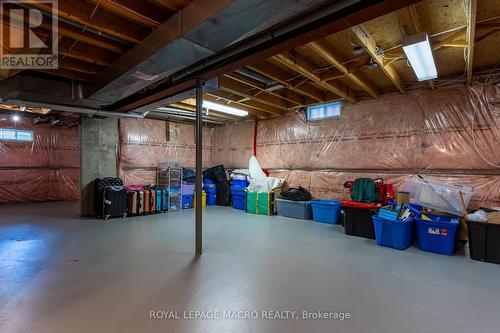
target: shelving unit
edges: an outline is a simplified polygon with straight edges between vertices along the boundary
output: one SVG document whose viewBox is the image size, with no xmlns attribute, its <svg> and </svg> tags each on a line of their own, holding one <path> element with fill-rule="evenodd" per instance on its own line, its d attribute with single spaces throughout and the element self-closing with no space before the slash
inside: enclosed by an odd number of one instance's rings
<svg viewBox="0 0 500 333">
<path fill-rule="evenodd" d="M 182 168 L 169 166 L 167 163 L 161 163 L 157 171 L 157 185 L 160 187 L 166 188 L 168 192 L 168 212 L 182 210 Z"/>
</svg>

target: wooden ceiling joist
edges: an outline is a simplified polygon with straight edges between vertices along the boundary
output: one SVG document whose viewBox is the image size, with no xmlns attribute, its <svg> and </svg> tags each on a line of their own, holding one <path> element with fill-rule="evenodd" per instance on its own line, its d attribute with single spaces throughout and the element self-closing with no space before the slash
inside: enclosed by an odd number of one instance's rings
<svg viewBox="0 0 500 333">
<path fill-rule="evenodd" d="M 204 95 L 204 100 L 210 101 L 215 103 L 219 103 L 226 104 L 233 107 L 250 112 L 248 113 L 260 117 L 268 117 L 274 114 L 251 106 L 245 102 L 240 102 L 236 101 L 232 98 L 224 96 L 224 92 L 220 91 L 219 92 L 207 94 Z"/>
<path fill-rule="evenodd" d="M 234 80 L 248 85 L 258 90 L 267 94 L 273 95 L 292 103 L 296 106 L 302 106 L 307 105 L 313 103 L 311 100 L 299 94 L 297 94 L 285 88 L 282 88 L 274 90 L 266 90 L 263 85 L 241 76 L 236 73 L 225 74 L 225 76 Z"/>
<path fill-rule="evenodd" d="M 495 30 L 491 30 L 480 36 L 476 37 L 475 41 L 475 45 L 476 44 L 484 40 L 489 37 L 494 35 L 500 31 L 500 29 L 493 29 Z M 466 41 L 465 43 L 467 43 Z"/>
<path fill-rule="evenodd" d="M 170 105 L 170 107 L 176 108 L 187 111 L 196 112 L 196 101 L 194 98 L 190 98 L 181 102 L 175 103 Z M 239 120 L 246 119 L 241 117 L 224 113 L 218 112 L 211 110 L 208 112 L 208 116 L 212 116 L 232 121 L 237 121 Z M 250 118 L 251 119 L 255 118 L 255 114 L 250 113 L 249 114 L 246 118 Z M 206 95 L 205 97 L 204 95 L 204 100 L 208 100 Z M 240 106 L 239 109 L 243 109 Z M 224 103 L 222 104 L 226 104 L 228 103 Z"/>
<path fill-rule="evenodd" d="M 315 73 L 313 67 L 306 62 L 306 61 L 295 56 L 293 56 L 288 53 L 284 53 L 275 56 L 274 59 L 281 63 L 283 65 L 295 71 L 301 75 L 314 82 L 323 88 L 332 92 L 348 101 L 352 103 L 356 103 L 356 99 L 352 90 L 347 86 L 341 83 L 335 82 L 330 82 L 322 81 L 319 75 Z"/>
<path fill-rule="evenodd" d="M 103 68 L 104 67 L 72 58 L 64 56 L 59 60 L 59 66 L 60 68 L 64 68 L 83 73 L 95 75 L 96 74 L 103 70 Z"/>
<path fill-rule="evenodd" d="M 307 83 L 303 84 L 298 87 L 291 84 L 290 80 L 291 78 L 289 74 L 284 70 L 267 62 L 262 62 L 256 65 L 248 66 L 253 70 L 277 82 L 286 86 L 291 90 L 297 93 L 311 98 L 319 102 L 324 101 L 325 97 L 322 91 L 311 85 Z"/>
<path fill-rule="evenodd" d="M 99 49 L 92 47 L 87 44 L 73 41 L 67 38 L 63 38 L 59 44 L 58 50 L 59 54 L 64 56 L 99 65 L 105 66 L 109 65 L 113 62 L 116 57 L 114 53 L 109 52 L 105 50 Z"/>
<path fill-rule="evenodd" d="M 364 90 L 369 94 L 375 98 L 379 98 L 379 94 L 376 87 L 370 82 L 364 78 L 357 74 L 350 72 L 347 67 L 342 64 L 340 57 L 335 50 L 327 41 L 323 40 L 319 40 L 309 44 L 310 47 L 320 56 L 338 69 L 342 72 L 352 81 Z"/>
<path fill-rule="evenodd" d="M 402 94 L 405 94 L 405 90 L 398 72 L 396 70 L 391 64 L 384 64 L 384 60 L 382 56 L 377 53 L 377 48 L 378 46 L 375 41 L 371 35 L 363 25 L 359 25 L 351 28 L 351 30 L 361 44 L 364 49 L 379 66 L 379 67 L 389 79 L 398 89 Z"/>
<path fill-rule="evenodd" d="M 187 2 L 180 4 L 177 1 L 173 0 L 153 0 L 153 1 L 170 10 L 174 12 L 180 10 Z"/>
<path fill-rule="evenodd" d="M 119 2 L 114 0 L 92 0 L 98 4 L 102 7 L 126 18 L 141 24 L 152 27 L 159 27 L 164 20 L 159 14 L 159 8 L 151 6 L 147 1 L 128 0 L 120 0 Z"/>
<path fill-rule="evenodd" d="M 244 83 L 235 80 L 226 76 L 220 76 L 219 79 L 219 89 L 227 92 L 236 94 L 259 102 L 273 107 L 282 109 L 284 111 L 296 105 L 291 105 L 287 102 L 280 98 L 271 94 L 259 90 Z"/>
<path fill-rule="evenodd" d="M 61 36 L 65 36 L 85 43 L 93 47 L 97 47 L 118 53 L 122 53 L 126 50 L 123 44 L 118 42 L 91 32 L 83 30 L 60 20 L 58 23 L 58 34 Z M 52 28 L 52 23 L 48 17 L 44 16 L 42 24 L 38 27 L 32 30 L 38 35 L 49 35 Z M 4 17 L 1 18 L 6 23 L 5 17 L 9 17 L 11 8 L 17 8 L 10 4 L 5 4 L 5 10 L 3 11 Z"/>
<path fill-rule="evenodd" d="M 134 25 L 127 20 L 118 15 L 104 10 L 97 4 L 94 5 L 85 1 L 78 0 L 58 1 L 57 14 L 58 16 L 91 28 L 101 31 L 118 38 L 133 43 L 138 43 L 150 32 L 147 27 Z M 37 2 L 21 0 L 33 7 L 42 10 L 51 14 L 52 8 L 50 4 L 43 2 Z"/>
<path fill-rule="evenodd" d="M 476 21 L 477 0 L 469 0 L 468 7 L 468 12 L 467 19 L 468 17 L 467 36 L 467 43 L 468 41 L 466 64 L 467 82 L 468 86 L 472 84 L 474 54 L 475 33 Z"/>
</svg>

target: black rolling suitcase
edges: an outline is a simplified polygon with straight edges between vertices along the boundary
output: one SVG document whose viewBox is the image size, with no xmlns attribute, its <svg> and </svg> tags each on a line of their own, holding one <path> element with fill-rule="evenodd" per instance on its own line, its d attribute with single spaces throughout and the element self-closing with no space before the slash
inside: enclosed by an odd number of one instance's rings
<svg viewBox="0 0 500 333">
<path fill-rule="evenodd" d="M 114 217 L 127 217 L 128 205 L 127 189 L 121 186 L 109 186 L 104 189 L 103 212 L 102 218 L 106 219 Z"/>
<path fill-rule="evenodd" d="M 97 216 L 105 219 L 108 214 L 105 210 L 106 205 L 105 204 L 105 193 L 106 188 L 111 187 L 119 187 L 123 188 L 123 182 L 120 178 L 107 177 L 103 178 L 99 178 L 95 179 L 94 184 L 94 211 Z M 127 200 L 126 189 L 125 192 L 125 208 Z M 126 214 L 126 208 L 125 211 Z"/>
<path fill-rule="evenodd" d="M 228 181 L 216 184 L 216 204 L 220 206 L 231 206 L 232 204 L 232 197 L 230 193 L 230 184 Z"/>
</svg>

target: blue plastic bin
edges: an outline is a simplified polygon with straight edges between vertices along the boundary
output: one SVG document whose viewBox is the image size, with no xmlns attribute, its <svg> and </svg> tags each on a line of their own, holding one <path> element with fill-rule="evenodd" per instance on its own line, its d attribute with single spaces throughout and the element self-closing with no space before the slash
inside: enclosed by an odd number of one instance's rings
<svg viewBox="0 0 500 333">
<path fill-rule="evenodd" d="M 203 178 L 203 185 L 213 185 L 217 184 L 215 182 L 215 180 L 208 178 Z"/>
<path fill-rule="evenodd" d="M 213 188 L 210 187 L 205 189 L 206 195 L 206 202 L 207 206 L 217 205 L 216 204 L 216 192 L 217 192 L 215 187 Z"/>
<path fill-rule="evenodd" d="M 417 243 L 420 250 L 437 253 L 448 255 L 454 255 L 455 251 L 455 246 L 456 236 L 459 225 L 459 217 L 444 215 L 437 215 L 425 214 L 433 221 L 427 221 L 417 217 L 416 221 Z"/>
<path fill-rule="evenodd" d="M 245 191 L 243 187 L 239 187 L 231 186 L 230 190 L 231 190 L 232 197 L 233 201 L 233 208 L 236 209 L 241 210 L 245 210 L 246 208 L 246 195 Z"/>
<path fill-rule="evenodd" d="M 376 244 L 382 246 L 403 250 L 407 248 L 411 245 L 413 237 L 413 231 L 414 219 L 410 218 L 403 221 L 401 220 L 391 220 L 376 216 L 372 216 L 375 233 Z"/>
<path fill-rule="evenodd" d="M 340 222 L 341 205 L 340 201 L 334 200 L 323 200 L 312 200 L 311 203 L 313 214 L 313 221 L 318 222 L 332 224 L 336 224 Z"/>
<path fill-rule="evenodd" d="M 182 195 L 182 209 L 189 209 L 193 207 L 193 199 L 194 195 Z"/>
<path fill-rule="evenodd" d="M 247 180 L 235 179 L 234 178 L 231 182 L 231 186 L 244 188 L 248 187 L 249 183 Z"/>
</svg>

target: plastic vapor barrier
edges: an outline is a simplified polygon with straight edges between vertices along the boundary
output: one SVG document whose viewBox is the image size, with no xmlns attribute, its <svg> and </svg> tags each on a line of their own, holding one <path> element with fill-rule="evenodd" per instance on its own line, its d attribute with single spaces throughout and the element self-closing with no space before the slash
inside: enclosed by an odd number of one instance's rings
<svg viewBox="0 0 500 333">
<path fill-rule="evenodd" d="M 182 167 L 195 168 L 195 129 L 194 125 L 176 123 L 159 120 L 145 119 L 141 120 L 131 119 L 120 119 L 120 143 L 119 166 L 119 175 L 124 181 L 125 185 L 138 184 L 151 184 L 156 182 L 156 169 L 160 162 L 167 160 L 176 160 Z M 203 166 L 207 167 L 211 166 L 212 134 L 212 129 L 208 128 L 204 128 L 203 135 Z"/>
<path fill-rule="evenodd" d="M 303 113 L 292 114 L 288 116 L 259 122 L 257 133 L 257 156 L 262 167 L 270 169 L 272 177 L 285 177 L 290 185 L 307 187 L 316 197 L 336 199 L 347 199 L 349 193 L 341 185 L 346 181 L 361 177 L 381 177 L 397 186 L 401 184 L 404 176 L 411 174 L 426 174 L 429 180 L 473 186 L 475 190 L 470 207 L 481 205 L 500 206 L 500 110 L 500 88 L 495 86 L 478 86 L 471 88 L 442 89 L 435 91 L 423 91 L 418 94 L 405 96 L 401 95 L 384 97 L 376 100 L 363 101 L 353 104 L 346 103 L 339 118 L 312 122 L 307 122 Z M 228 167 L 242 168 L 248 166 L 248 157 L 253 151 L 242 147 L 253 147 L 253 123 L 235 126 L 228 125 L 215 129 L 213 160 Z"/>
<path fill-rule="evenodd" d="M 0 203 L 6 203 L 59 200 L 77 200 L 79 196 L 79 132 L 77 127 L 69 128 L 52 127 L 46 124 L 33 125 L 33 119 L 23 117 L 17 122 L 13 122 L 9 116 L 0 116 L 0 128 L 7 128 L 33 131 L 33 142 L 24 142 L 4 140 L 0 140 Z"/>
</svg>

